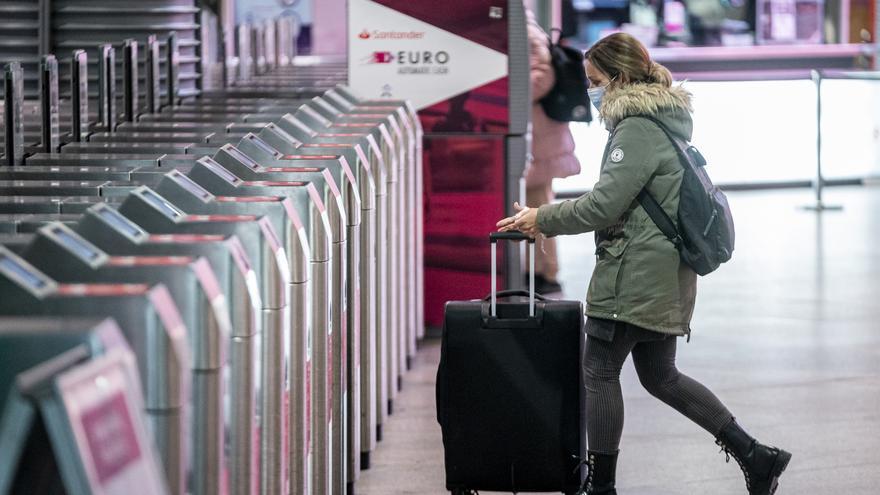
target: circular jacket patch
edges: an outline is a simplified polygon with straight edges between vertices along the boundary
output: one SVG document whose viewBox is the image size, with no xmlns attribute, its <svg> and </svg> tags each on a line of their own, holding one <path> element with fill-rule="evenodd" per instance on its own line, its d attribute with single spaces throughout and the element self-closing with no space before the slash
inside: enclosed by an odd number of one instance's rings
<svg viewBox="0 0 880 495">
<path fill-rule="evenodd" d="M 612 162 L 617 163 L 623 160 L 624 156 L 624 153 L 622 149 L 618 147 L 618 148 L 613 149 L 610 154 L 610 158 Z"/>
</svg>

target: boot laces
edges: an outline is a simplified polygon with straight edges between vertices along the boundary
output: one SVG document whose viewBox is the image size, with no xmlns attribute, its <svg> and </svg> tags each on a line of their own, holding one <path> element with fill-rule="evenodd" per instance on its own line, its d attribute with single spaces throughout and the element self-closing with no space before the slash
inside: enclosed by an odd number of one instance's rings
<svg viewBox="0 0 880 495">
<path fill-rule="evenodd" d="M 751 489 L 750 473 L 746 466 L 744 465 L 742 460 L 729 448 L 725 445 L 719 440 L 717 440 L 716 444 L 721 447 L 719 453 L 724 453 L 726 457 L 725 463 L 729 463 L 732 456 L 735 461 L 736 461 L 744 475 L 747 489 Z"/>
<path fill-rule="evenodd" d="M 587 476 L 582 484 L 578 495 L 588 495 L 590 490 L 592 489 L 595 469 L 595 456 L 588 454 L 587 458 L 581 458 L 578 456 L 572 456 L 579 460 L 579 462 L 572 472 L 575 472 L 583 466 L 587 466 Z"/>
</svg>

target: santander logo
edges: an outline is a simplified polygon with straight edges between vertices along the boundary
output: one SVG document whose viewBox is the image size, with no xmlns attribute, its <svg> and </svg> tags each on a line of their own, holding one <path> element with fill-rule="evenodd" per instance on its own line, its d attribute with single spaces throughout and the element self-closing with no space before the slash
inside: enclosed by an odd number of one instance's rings
<svg viewBox="0 0 880 495">
<path fill-rule="evenodd" d="M 424 39 L 425 35 L 425 31 L 418 31 L 374 30 L 371 31 L 365 28 L 358 34 L 358 38 L 365 40 L 371 39 L 384 40 L 415 40 Z"/>
</svg>

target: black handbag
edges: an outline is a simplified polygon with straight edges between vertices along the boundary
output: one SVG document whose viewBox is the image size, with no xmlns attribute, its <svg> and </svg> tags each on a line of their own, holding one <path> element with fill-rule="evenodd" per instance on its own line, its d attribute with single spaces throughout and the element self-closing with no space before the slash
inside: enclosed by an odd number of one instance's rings
<svg viewBox="0 0 880 495">
<path fill-rule="evenodd" d="M 555 76 L 555 84 L 548 94 L 543 97 L 540 102 L 547 116 L 554 120 L 564 122 L 592 122 L 592 116 L 589 97 L 587 92 L 588 84 L 584 66 L 584 59 L 583 54 L 580 50 L 561 44 L 562 36 L 554 43 L 551 34 L 548 38 L 551 60 Z M 552 32 L 561 31 L 555 28 Z"/>
</svg>

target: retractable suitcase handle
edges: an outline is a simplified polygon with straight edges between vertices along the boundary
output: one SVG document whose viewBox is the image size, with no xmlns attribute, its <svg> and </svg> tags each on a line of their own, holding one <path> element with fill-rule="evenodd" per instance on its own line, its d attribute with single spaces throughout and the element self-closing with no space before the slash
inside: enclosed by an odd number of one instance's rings
<svg viewBox="0 0 880 495">
<path fill-rule="evenodd" d="M 535 251 L 534 249 L 535 239 L 528 236 L 520 232 L 512 231 L 507 232 L 492 232 L 489 236 L 491 255 L 491 292 L 490 296 L 491 306 L 491 315 L 493 318 L 497 317 L 497 260 L 496 245 L 499 240 L 514 241 L 527 241 L 529 244 L 529 289 L 528 293 L 529 297 L 529 317 L 535 317 Z"/>
</svg>

